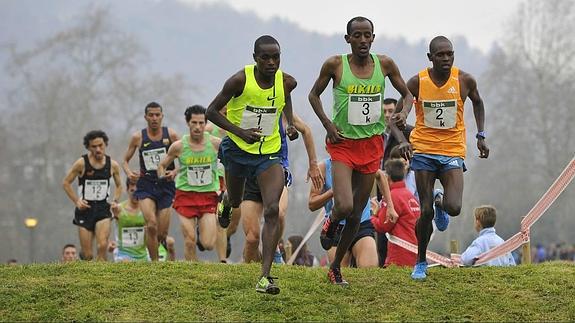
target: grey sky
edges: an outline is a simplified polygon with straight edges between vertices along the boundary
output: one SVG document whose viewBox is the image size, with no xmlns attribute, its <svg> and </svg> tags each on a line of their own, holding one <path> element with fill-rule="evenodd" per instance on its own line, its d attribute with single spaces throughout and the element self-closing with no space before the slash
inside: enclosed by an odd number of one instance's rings
<svg viewBox="0 0 575 323">
<path fill-rule="evenodd" d="M 359 15 L 365 16 L 373 20 L 375 25 L 375 33 L 393 37 L 402 36 L 410 42 L 416 42 L 421 40 L 428 41 L 434 36 L 441 34 L 449 37 L 460 35 L 467 37 L 471 45 L 485 51 L 489 50 L 492 44 L 502 38 L 505 28 L 505 23 L 514 13 L 521 0 L 484 0 L 480 1 L 448 0 L 437 1 L 427 0 L 408 0 L 400 1 L 378 0 L 350 1 L 278 0 L 178 0 L 184 2 L 193 4 L 208 3 L 226 3 L 238 10 L 253 12 L 265 19 L 272 19 L 277 16 L 296 23 L 305 29 L 327 34 L 345 34 L 345 25 L 351 17 Z"/>
</svg>

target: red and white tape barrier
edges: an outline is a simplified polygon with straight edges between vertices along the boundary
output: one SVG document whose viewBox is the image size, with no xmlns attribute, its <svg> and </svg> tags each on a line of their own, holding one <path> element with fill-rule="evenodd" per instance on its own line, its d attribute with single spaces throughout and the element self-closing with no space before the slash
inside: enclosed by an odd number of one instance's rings
<svg viewBox="0 0 575 323">
<path fill-rule="evenodd" d="M 566 167 L 546 192 L 521 221 L 521 231 L 508 239 L 502 244 L 478 256 L 474 265 L 478 266 L 514 250 L 529 241 L 529 230 L 532 226 L 544 213 L 564 190 L 575 177 L 575 155 Z M 452 254 L 450 258 L 445 257 L 428 250 L 427 253 L 427 259 L 447 267 L 461 266 L 460 255 Z M 417 246 L 393 236 L 390 235 L 389 241 L 410 251 L 417 253 Z"/>
</svg>

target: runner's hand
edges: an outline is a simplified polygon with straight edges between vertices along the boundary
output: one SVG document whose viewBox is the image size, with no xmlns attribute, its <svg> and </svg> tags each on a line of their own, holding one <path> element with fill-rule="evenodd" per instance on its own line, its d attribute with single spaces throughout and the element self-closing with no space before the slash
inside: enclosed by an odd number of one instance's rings
<svg viewBox="0 0 575 323">
<path fill-rule="evenodd" d="M 168 171 L 163 178 L 164 178 L 168 181 L 174 181 L 177 174 L 177 170 L 175 168 L 174 170 Z"/>
<path fill-rule="evenodd" d="M 477 142 L 477 146 L 479 150 L 480 153 L 479 158 L 488 158 L 489 154 L 489 149 L 486 143 L 485 144 L 485 139 L 478 139 Z"/>
<path fill-rule="evenodd" d="M 131 170 L 130 169 L 127 175 L 130 181 L 132 182 L 136 182 L 139 178 L 139 173 L 135 172 L 134 172 Z"/>
<path fill-rule="evenodd" d="M 398 113 L 394 113 L 391 118 L 391 122 L 394 122 L 399 129 L 403 131 L 406 127 L 407 121 L 406 123 L 407 115 L 404 113 L 400 112 Z"/>
<path fill-rule="evenodd" d="M 80 210 L 84 210 L 90 208 L 90 206 L 87 201 L 82 199 L 83 198 L 79 198 L 76 203 L 76 207 Z"/>
<path fill-rule="evenodd" d="M 324 179 L 321 173 L 317 164 L 318 163 L 311 164 L 308 170 L 306 181 L 307 183 L 311 178 L 314 189 L 319 190 L 321 190 L 324 184 Z"/>
<path fill-rule="evenodd" d="M 295 126 L 291 125 L 286 128 L 286 133 L 290 141 L 296 140 L 299 136 L 299 134 Z"/>
<path fill-rule="evenodd" d="M 259 142 L 261 137 L 262 137 L 261 129 L 257 128 L 250 128 L 248 129 L 242 129 L 238 136 L 248 144 L 252 144 L 256 142 Z"/>
<path fill-rule="evenodd" d="M 326 135 L 326 139 L 329 143 L 334 144 L 341 142 L 344 138 L 341 136 L 342 132 L 337 128 L 333 122 L 330 122 L 326 127 L 327 134 Z"/>
<path fill-rule="evenodd" d="M 121 208 L 119 203 L 113 202 L 110 204 L 112 213 L 114 218 L 118 219 L 118 216 L 121 211 Z"/>
<path fill-rule="evenodd" d="M 411 144 L 408 142 L 403 142 L 398 145 L 399 152 L 400 150 L 400 155 L 406 159 L 407 160 L 411 160 L 411 159 L 413 156 L 413 152 Z"/>
</svg>

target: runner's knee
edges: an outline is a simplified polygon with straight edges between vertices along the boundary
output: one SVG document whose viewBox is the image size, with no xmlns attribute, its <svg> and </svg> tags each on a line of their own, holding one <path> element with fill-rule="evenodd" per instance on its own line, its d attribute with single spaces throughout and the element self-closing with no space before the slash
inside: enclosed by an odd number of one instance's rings
<svg viewBox="0 0 575 323">
<path fill-rule="evenodd" d="M 264 217 L 266 221 L 272 220 L 276 221 L 279 217 L 279 205 L 276 201 L 276 203 L 271 203 L 264 207 Z"/>
</svg>

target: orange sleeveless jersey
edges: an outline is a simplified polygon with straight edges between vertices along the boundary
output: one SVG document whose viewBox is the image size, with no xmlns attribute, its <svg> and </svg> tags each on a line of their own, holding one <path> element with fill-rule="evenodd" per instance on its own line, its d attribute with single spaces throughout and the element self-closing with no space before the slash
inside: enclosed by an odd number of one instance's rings
<svg viewBox="0 0 575 323">
<path fill-rule="evenodd" d="M 409 137 L 413 148 L 416 153 L 434 154 L 455 157 L 465 158 L 466 152 L 465 126 L 463 117 L 464 103 L 461 98 L 459 82 L 459 68 L 452 67 L 448 81 L 442 87 L 437 87 L 430 78 L 428 69 L 423 70 L 418 74 L 419 78 L 419 91 L 416 102 L 416 121 L 415 128 Z"/>
</svg>

